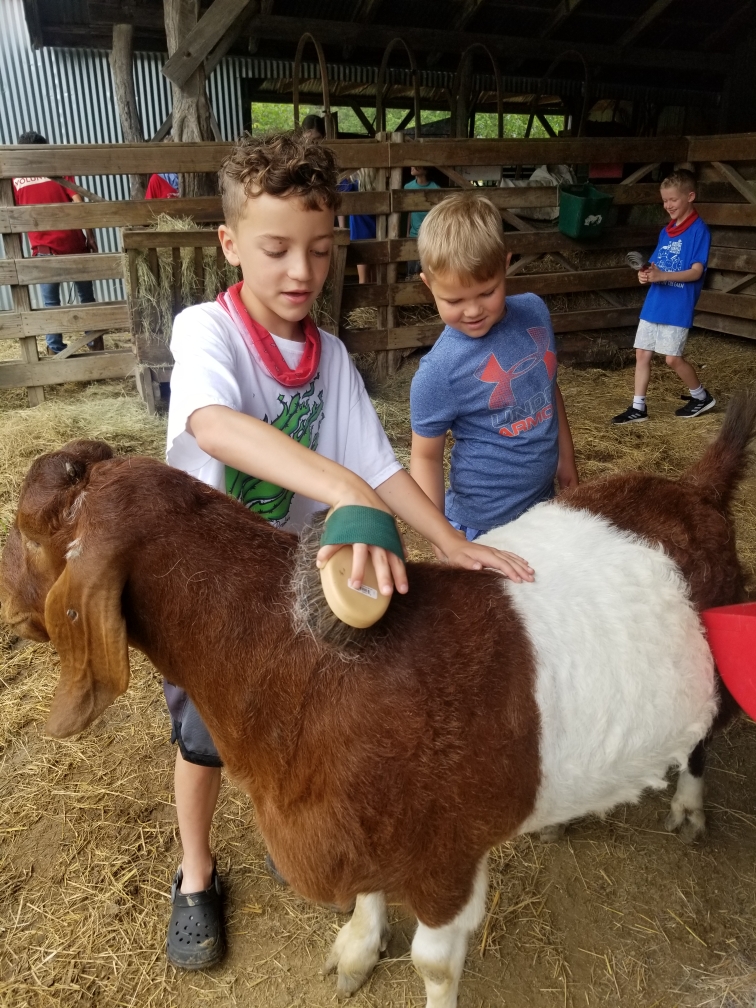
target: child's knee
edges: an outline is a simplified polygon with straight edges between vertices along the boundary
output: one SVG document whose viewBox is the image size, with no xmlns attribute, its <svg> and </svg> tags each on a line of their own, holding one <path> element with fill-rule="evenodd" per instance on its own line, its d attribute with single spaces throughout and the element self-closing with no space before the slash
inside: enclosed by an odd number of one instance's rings
<svg viewBox="0 0 756 1008">
<path fill-rule="evenodd" d="M 640 348 L 636 348 L 636 363 L 640 364 L 644 364 L 649 362 L 653 356 L 653 351 Z"/>
<path fill-rule="evenodd" d="M 683 359 L 680 355 L 666 355 L 665 360 L 667 365 L 674 370 L 678 368 Z"/>
</svg>

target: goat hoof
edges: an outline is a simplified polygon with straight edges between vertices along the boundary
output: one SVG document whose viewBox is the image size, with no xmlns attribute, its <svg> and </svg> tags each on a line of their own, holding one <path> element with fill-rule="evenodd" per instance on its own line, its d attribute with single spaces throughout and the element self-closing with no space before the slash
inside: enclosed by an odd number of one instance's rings
<svg viewBox="0 0 756 1008">
<path fill-rule="evenodd" d="M 539 833 L 539 839 L 541 843 L 552 843 L 560 841 L 564 836 L 566 829 L 566 824 L 553 824 L 542 829 Z"/>
<path fill-rule="evenodd" d="M 665 829 L 670 832 L 677 831 L 680 839 L 687 844 L 691 844 L 703 838 L 706 827 L 705 813 L 699 809 L 672 808 L 666 818 L 665 823 Z"/>
<path fill-rule="evenodd" d="M 341 929 L 322 971 L 326 975 L 338 969 L 337 994 L 338 998 L 348 998 L 358 990 L 369 978 L 380 957 L 380 953 L 385 950 L 388 939 L 388 932 L 382 931 L 377 941 L 366 941 L 364 936 L 350 926 L 351 921 Z"/>
</svg>

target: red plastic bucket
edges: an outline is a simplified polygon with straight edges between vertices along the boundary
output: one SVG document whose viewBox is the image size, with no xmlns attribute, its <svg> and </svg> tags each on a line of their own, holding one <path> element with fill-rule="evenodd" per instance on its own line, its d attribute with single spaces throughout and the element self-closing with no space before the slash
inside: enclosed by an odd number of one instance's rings
<svg viewBox="0 0 756 1008">
<path fill-rule="evenodd" d="M 750 717 L 756 720 L 756 603 L 746 603 L 704 610 L 701 614 L 715 662 L 725 684 L 737 702 Z"/>
</svg>

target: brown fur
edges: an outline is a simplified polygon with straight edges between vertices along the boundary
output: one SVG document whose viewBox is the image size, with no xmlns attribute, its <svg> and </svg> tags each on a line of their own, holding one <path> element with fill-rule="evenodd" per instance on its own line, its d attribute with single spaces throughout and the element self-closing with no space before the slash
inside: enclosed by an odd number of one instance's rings
<svg viewBox="0 0 756 1008">
<path fill-rule="evenodd" d="M 127 640 L 145 653 L 168 680 L 186 689 L 199 709 L 231 774 L 252 797 L 264 837 L 277 864 L 295 888 L 311 899 L 348 905 L 357 894 L 381 891 L 404 900 L 429 927 L 447 923 L 468 900 L 477 863 L 492 845 L 514 834 L 532 809 L 539 781 L 539 717 L 534 695 L 535 665 L 527 634 L 494 573 L 452 570 L 433 564 L 409 564 L 410 594 L 395 597 L 384 620 L 349 646 L 355 660 L 343 661 L 337 644 L 324 644 L 296 620 L 293 609 L 297 541 L 186 474 L 145 458 L 111 458 L 110 448 L 97 442 L 79 442 L 35 461 L 27 477 L 0 573 L 4 618 L 24 634 L 53 641 L 61 657 L 61 676 L 47 729 L 60 736 L 84 729 L 127 684 Z M 560 498 L 571 507 L 584 508 L 661 545 L 679 564 L 698 608 L 739 601 L 743 588 L 728 512 L 732 484 L 740 476 L 756 413 L 756 400 L 749 396 L 732 405 L 715 445 L 678 482 L 635 472 L 581 486 Z"/>
<path fill-rule="evenodd" d="M 306 632 L 296 633 L 291 612 L 291 587 L 296 539 L 271 527 L 236 502 L 180 472 L 143 457 L 96 462 L 81 478 L 85 500 L 71 519 L 71 482 L 58 452 L 37 461 L 29 475 L 2 572 L 11 617 L 37 575 L 36 556 L 21 551 L 18 541 L 38 536 L 59 577 L 49 596 L 43 621 L 61 657 L 61 678 L 49 728 L 59 735 L 83 729 L 124 684 L 120 636 L 123 612 L 130 643 L 144 652 L 168 680 L 187 689 L 208 726 L 229 772 L 253 799 L 263 835 L 280 870 L 297 890 L 315 900 L 348 905 L 358 893 L 382 890 L 409 903 L 422 921 L 433 927 L 449 921 L 467 901 L 478 862 L 491 846 L 512 835 L 531 811 L 538 784 L 538 713 L 533 693 L 534 659 L 524 630 L 494 573 L 453 570 L 433 564 L 409 564 L 410 595 L 396 597 L 379 628 L 365 637 L 358 660 L 346 662 Z M 44 537 L 38 515 L 56 510 L 57 533 Z M 92 698 L 83 697 L 80 672 L 91 657 Z M 82 556 L 64 562 L 65 549 L 78 537 Z"/>
</svg>

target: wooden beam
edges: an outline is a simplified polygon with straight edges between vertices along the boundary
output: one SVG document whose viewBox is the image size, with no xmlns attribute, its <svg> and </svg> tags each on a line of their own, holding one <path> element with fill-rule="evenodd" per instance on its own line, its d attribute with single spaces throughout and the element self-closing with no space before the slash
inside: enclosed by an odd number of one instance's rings
<svg viewBox="0 0 756 1008">
<path fill-rule="evenodd" d="M 756 186 L 743 178 L 738 171 L 728 164 L 718 161 L 712 161 L 712 165 L 749 203 L 756 204 Z"/>
<path fill-rule="evenodd" d="M 443 327 L 441 322 L 389 329 L 343 330 L 341 337 L 348 350 L 353 353 L 414 348 L 432 345 L 440 334 Z M 639 308 L 609 308 L 551 314 L 551 319 L 555 333 L 623 327 L 637 325 Z"/>
<path fill-rule="evenodd" d="M 548 38 L 566 21 L 576 8 L 579 7 L 583 0 L 560 0 L 546 24 L 540 33 L 540 38 Z"/>
<path fill-rule="evenodd" d="M 756 320 L 756 297 L 750 295 L 725 293 L 711 290 L 702 290 L 696 307 L 701 311 L 708 311 L 752 320 Z"/>
<path fill-rule="evenodd" d="M 756 339 L 756 325 L 753 321 L 720 314 L 697 311 L 694 315 L 693 324 L 698 327 L 752 339 Z"/>
<path fill-rule="evenodd" d="M 401 36 L 414 51 L 460 53 L 476 42 L 484 44 L 496 55 L 513 58 L 553 59 L 564 52 L 565 43 L 557 40 L 448 31 L 428 28 L 401 27 Z M 285 42 L 296 42 L 303 32 L 308 31 L 315 35 L 322 44 L 361 46 L 383 48 L 398 34 L 394 27 L 334 21 L 322 19 L 262 15 L 253 19 L 251 29 L 258 37 Z M 588 61 L 593 63 L 689 70 L 692 62 L 701 71 L 727 75 L 731 69 L 731 58 L 724 54 L 704 54 L 668 49 L 639 49 L 571 41 L 570 47 L 578 52 Z"/>
<path fill-rule="evenodd" d="M 33 386 L 37 387 L 73 381 L 87 382 L 97 380 L 123 378 L 132 374 L 136 365 L 136 360 L 130 348 L 96 353 L 89 353 L 59 361 L 53 358 L 32 363 L 0 361 L 0 388 L 28 387 Z"/>
<path fill-rule="evenodd" d="M 507 293 L 512 295 L 531 292 L 541 296 L 608 289 L 637 288 L 637 275 L 626 267 L 571 272 L 552 272 L 509 277 L 507 281 Z M 399 282 L 394 284 L 366 284 L 352 285 L 344 289 L 342 300 L 342 311 L 347 312 L 363 307 L 375 307 L 388 304 L 403 306 L 433 303 L 433 297 L 426 285 L 420 282 Z"/>
<path fill-rule="evenodd" d="M 627 46 L 664 12 L 671 4 L 675 0 L 656 0 L 651 5 L 618 40 L 617 44 L 621 46 Z"/>
<path fill-rule="evenodd" d="M 699 214 L 708 225 L 731 225 L 743 227 L 756 227 L 756 205 L 744 203 L 736 204 L 714 203 L 697 203 L 696 206 Z"/>
<path fill-rule="evenodd" d="M 370 137 L 374 139 L 376 131 L 374 126 L 367 117 L 359 103 L 353 99 L 343 98 L 347 105 L 352 109 Z"/>
<path fill-rule="evenodd" d="M 144 135 L 137 105 L 133 74 L 133 40 L 134 28 L 133 24 L 117 23 L 113 25 L 112 47 L 110 57 L 110 62 L 117 109 L 124 142 L 144 142 Z M 144 199 L 147 182 L 146 178 L 139 174 L 131 174 L 130 179 L 130 193 L 132 199 Z"/>
<path fill-rule="evenodd" d="M 643 178 L 652 171 L 659 166 L 659 162 L 652 162 L 639 168 L 620 183 L 620 185 L 629 186 L 639 182 Z"/>
<path fill-rule="evenodd" d="M 628 249 L 638 247 L 655 247 L 660 229 L 654 226 L 636 225 L 611 228 L 598 238 L 580 242 L 557 231 L 535 231 L 528 233 L 507 232 L 505 239 L 507 249 L 515 254 L 524 255 L 538 255 L 555 252 L 582 251 L 611 248 Z M 369 264 L 417 260 L 417 240 L 408 238 L 391 240 L 363 240 L 350 243 L 347 261 L 351 264 L 363 262 Z"/>
<path fill-rule="evenodd" d="M 95 193 L 88 189 L 66 179 L 62 177 L 51 177 L 51 180 L 93 202 L 106 202 L 105 197 Z"/>
<path fill-rule="evenodd" d="M 50 332 L 65 332 L 89 330 L 115 330 L 130 329 L 130 317 L 128 308 L 125 302 L 98 303 L 59 308 L 0 312 L 0 339 L 21 339 L 43 335 Z"/>
<path fill-rule="evenodd" d="M 756 272 L 756 250 L 741 250 L 734 248 L 727 248 L 712 246 L 709 257 L 708 264 L 709 269 L 717 269 L 748 273 Z"/>
<path fill-rule="evenodd" d="M 756 160 L 756 133 L 742 133 L 738 134 L 721 134 L 717 135 L 689 137 L 688 153 L 686 157 L 678 160 L 697 162 L 717 160 L 723 162 Z M 668 161 L 667 157 L 659 160 Z"/>
<path fill-rule="evenodd" d="M 125 257 L 119 253 L 99 253 L 91 254 L 35 257 L 12 260 L 19 284 L 55 283 L 82 280 L 97 280 L 124 277 Z M 0 267 L 6 261 L 0 260 Z M 12 281 L 1 281 L 6 284 Z"/>
<path fill-rule="evenodd" d="M 162 74 L 178 87 L 182 87 L 203 62 L 231 26 L 247 7 L 248 0 L 213 0 L 210 6 L 162 68 Z"/>
</svg>

